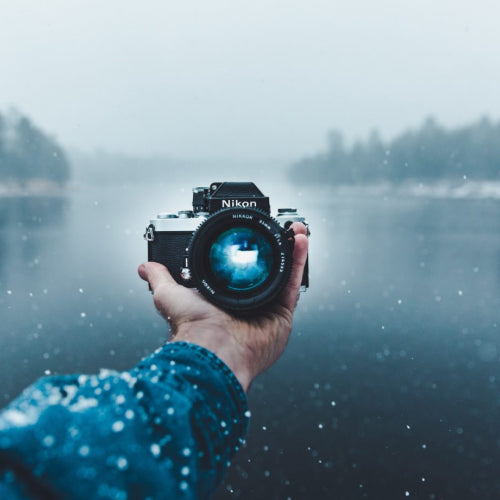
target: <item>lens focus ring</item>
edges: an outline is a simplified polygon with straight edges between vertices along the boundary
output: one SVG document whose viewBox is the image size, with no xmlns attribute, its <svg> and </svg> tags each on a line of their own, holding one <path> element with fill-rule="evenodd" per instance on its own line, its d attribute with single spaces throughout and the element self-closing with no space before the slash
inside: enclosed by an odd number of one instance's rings
<svg viewBox="0 0 500 500">
<path fill-rule="evenodd" d="M 287 238 L 285 230 L 273 219 L 268 214 L 257 209 L 247 208 L 228 208 L 215 213 L 204 222 L 193 235 L 188 250 L 188 258 L 194 284 L 205 297 L 218 306 L 234 312 L 246 313 L 267 307 L 277 296 L 287 283 L 292 268 L 292 244 Z"/>
</svg>

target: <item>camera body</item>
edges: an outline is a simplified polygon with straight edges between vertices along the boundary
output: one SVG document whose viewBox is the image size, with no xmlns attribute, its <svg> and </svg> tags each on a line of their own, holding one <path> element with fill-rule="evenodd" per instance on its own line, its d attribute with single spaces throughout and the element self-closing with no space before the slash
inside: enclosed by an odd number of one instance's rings
<svg viewBox="0 0 500 500">
<path fill-rule="evenodd" d="M 213 303 L 232 312 L 241 313 L 262 309 L 271 303 L 285 285 L 291 270 L 293 246 L 293 232 L 289 226 L 296 221 L 306 224 L 305 218 L 300 216 L 294 208 L 280 208 L 275 218 L 270 217 L 270 201 L 252 182 L 214 182 L 208 187 L 193 188 L 192 210 L 185 210 L 174 213 L 161 213 L 149 223 L 144 236 L 148 245 L 148 261 L 158 262 L 166 266 L 176 282 L 184 286 L 196 288 Z M 308 278 L 308 264 L 306 264 L 300 291 L 305 291 L 309 285 Z"/>
</svg>

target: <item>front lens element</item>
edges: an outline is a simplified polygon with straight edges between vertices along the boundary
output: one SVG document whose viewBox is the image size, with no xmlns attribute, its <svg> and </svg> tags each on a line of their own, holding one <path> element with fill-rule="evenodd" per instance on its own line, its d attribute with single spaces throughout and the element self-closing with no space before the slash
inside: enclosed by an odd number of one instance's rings
<svg viewBox="0 0 500 500">
<path fill-rule="evenodd" d="M 239 291 L 249 291 L 261 285 L 270 275 L 273 264 L 273 251 L 271 245 L 265 236 L 255 229 L 247 227 L 234 227 L 220 234 L 211 245 L 209 252 L 209 264 L 212 276 L 219 285 L 230 290 Z"/>
</svg>

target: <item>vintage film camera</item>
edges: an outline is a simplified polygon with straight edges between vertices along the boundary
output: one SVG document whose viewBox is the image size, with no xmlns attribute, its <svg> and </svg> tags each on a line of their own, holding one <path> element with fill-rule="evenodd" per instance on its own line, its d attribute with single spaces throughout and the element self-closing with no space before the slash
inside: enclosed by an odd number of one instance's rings
<svg viewBox="0 0 500 500">
<path fill-rule="evenodd" d="M 216 182 L 207 187 L 193 188 L 192 209 L 173 213 L 161 213 L 148 225 L 144 236 L 148 243 L 148 260 L 164 264 L 177 282 L 187 287 L 194 287 L 214 304 L 231 312 L 245 314 L 261 311 L 269 307 L 287 283 L 291 272 L 294 235 L 289 226 L 296 221 L 306 224 L 305 219 L 293 208 L 279 208 L 276 218 L 270 217 L 270 201 L 252 182 Z M 308 288 L 308 262 L 302 279 L 301 292 Z"/>
</svg>

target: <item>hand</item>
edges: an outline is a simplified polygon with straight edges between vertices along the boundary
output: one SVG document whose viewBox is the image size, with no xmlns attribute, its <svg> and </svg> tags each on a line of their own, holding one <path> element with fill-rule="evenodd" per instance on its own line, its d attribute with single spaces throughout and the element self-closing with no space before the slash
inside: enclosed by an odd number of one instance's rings
<svg viewBox="0 0 500 500">
<path fill-rule="evenodd" d="M 295 222 L 292 226 L 295 233 L 294 261 L 289 281 L 270 311 L 251 318 L 237 318 L 214 306 L 195 290 L 177 284 L 162 264 L 151 262 L 141 264 L 138 270 L 140 277 L 150 283 L 156 308 L 170 324 L 172 337 L 171 341 L 185 341 L 197 344 L 213 352 L 229 366 L 246 392 L 253 378 L 276 362 L 285 349 L 292 327 L 292 318 L 307 256 L 308 244 L 305 225 Z"/>
</svg>

